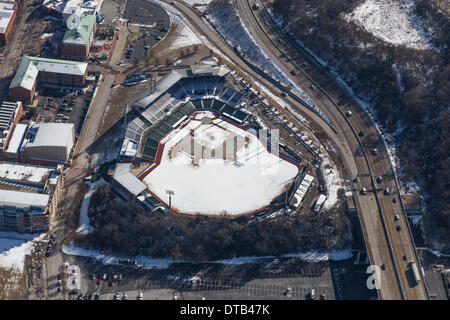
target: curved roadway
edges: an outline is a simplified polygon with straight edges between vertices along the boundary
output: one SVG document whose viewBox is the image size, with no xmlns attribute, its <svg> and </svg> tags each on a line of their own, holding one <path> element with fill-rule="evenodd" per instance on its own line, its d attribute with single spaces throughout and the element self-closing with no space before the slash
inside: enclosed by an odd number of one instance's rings
<svg viewBox="0 0 450 320">
<path fill-rule="evenodd" d="M 378 292 L 381 299 L 427 299 L 426 289 L 422 279 L 417 286 L 412 283 L 409 268 L 409 262 L 413 260 L 418 263 L 413 242 L 408 227 L 405 215 L 401 206 L 401 201 L 393 202 L 394 197 L 399 200 L 396 180 L 392 178 L 384 178 L 380 185 L 373 180 L 381 174 L 390 174 L 393 170 L 386 149 L 374 125 L 367 115 L 342 88 L 326 75 L 324 71 L 303 56 L 299 50 L 292 49 L 292 40 L 286 37 L 274 24 L 266 12 L 262 3 L 257 13 L 252 9 L 249 0 L 236 0 L 235 4 L 243 21 L 255 39 L 277 64 L 281 68 L 288 74 L 294 69 L 299 71 L 299 76 L 292 77 L 317 104 L 331 121 L 338 132 L 344 136 L 352 152 L 347 155 L 355 159 L 358 174 L 370 174 L 370 177 L 360 177 L 358 183 L 354 184 L 354 189 L 359 190 L 363 187 L 372 191 L 365 195 L 354 193 L 360 219 L 370 258 L 372 264 L 380 266 L 384 264 L 386 268 L 381 274 L 381 282 Z M 395 192 L 390 196 L 385 196 L 382 192 L 386 187 Z M 348 119 L 343 115 L 348 109 L 354 114 Z M 381 152 L 377 155 L 372 154 L 372 148 L 376 148 Z M 394 216 L 398 214 L 401 218 L 398 222 L 394 221 Z M 364 132 L 364 137 L 359 138 L 357 133 Z M 317 89 L 311 89 L 310 84 L 316 85 Z M 396 231 L 397 225 L 401 227 L 400 231 Z M 340 106 L 336 105 L 335 101 L 340 101 Z"/>
<path fill-rule="evenodd" d="M 392 196 L 377 195 L 373 188 L 389 188 L 397 191 L 396 183 L 391 179 L 384 179 L 380 186 L 376 185 L 372 176 L 360 178 L 354 186 L 355 191 L 365 187 L 369 190 L 368 194 L 363 196 L 356 192 L 354 193 L 363 232 L 371 263 L 378 266 L 385 265 L 386 269 L 381 271 L 378 293 L 381 299 L 426 299 L 427 295 L 422 281 L 414 287 L 408 283 L 409 273 L 408 262 L 416 257 L 400 202 L 392 203 Z M 340 156 L 343 161 L 348 179 L 352 179 L 359 174 L 371 174 L 375 176 L 392 172 L 392 168 L 385 149 L 378 137 L 378 133 L 368 117 L 351 99 L 345 99 L 345 110 L 352 110 L 351 126 L 343 114 L 325 94 L 330 89 L 328 83 L 323 86 L 325 90 L 309 90 L 310 80 L 307 75 L 301 74 L 292 78 L 311 96 L 337 129 L 337 134 L 316 114 L 303 107 L 293 99 L 288 97 L 285 100 L 303 112 L 320 126 L 337 147 Z M 177 6 L 194 30 L 201 34 L 226 56 L 236 67 L 244 71 L 252 81 L 258 81 L 268 88 L 273 88 L 273 83 L 250 68 L 233 50 L 218 33 L 205 23 L 198 12 L 181 2 L 177 2 Z M 281 42 L 285 40 L 279 35 L 271 35 L 264 30 L 255 17 L 247 1 L 238 1 L 237 5 L 242 19 L 254 37 L 258 42 L 277 64 L 287 72 L 295 68 L 300 70 L 299 66 L 294 64 L 282 56 L 281 45 L 275 46 L 273 40 L 269 36 L 276 38 Z M 375 141 L 371 143 L 371 148 L 376 147 L 382 152 L 377 156 L 372 156 L 366 144 L 370 137 L 375 137 Z M 355 131 L 366 132 L 361 146 Z M 321 80 L 325 79 L 335 88 L 335 84 L 318 72 Z M 401 217 L 400 221 L 394 223 L 394 217 L 398 213 Z M 395 230 L 397 223 L 402 227 L 400 233 Z M 307 68 L 314 70 L 314 66 L 308 64 Z M 407 261 L 403 261 L 402 256 L 407 255 Z M 339 96 L 340 101 L 344 100 Z"/>
</svg>

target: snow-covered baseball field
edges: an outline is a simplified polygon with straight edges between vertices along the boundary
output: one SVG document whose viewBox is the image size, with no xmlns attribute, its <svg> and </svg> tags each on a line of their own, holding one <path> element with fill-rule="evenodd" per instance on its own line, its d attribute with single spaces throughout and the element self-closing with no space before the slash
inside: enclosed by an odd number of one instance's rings
<svg viewBox="0 0 450 320">
<path fill-rule="evenodd" d="M 195 214 L 220 215 L 222 214 L 233 215 L 249 213 L 269 205 L 274 198 L 282 193 L 292 182 L 299 172 L 299 167 L 267 151 L 266 147 L 258 139 L 255 135 L 219 118 L 214 119 L 209 123 L 204 123 L 198 118 L 200 113 L 193 117 L 184 125 L 173 131 L 161 142 L 164 146 L 160 164 L 148 173 L 143 180 L 150 191 L 167 204 L 170 202 L 167 190 L 175 191 L 172 197 L 172 208 L 180 213 Z"/>
</svg>

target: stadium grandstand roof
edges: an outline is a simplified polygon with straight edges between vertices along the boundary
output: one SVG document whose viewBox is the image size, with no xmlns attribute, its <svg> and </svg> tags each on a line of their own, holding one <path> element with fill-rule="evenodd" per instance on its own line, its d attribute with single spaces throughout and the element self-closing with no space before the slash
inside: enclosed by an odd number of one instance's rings
<svg viewBox="0 0 450 320">
<path fill-rule="evenodd" d="M 183 69 L 173 70 L 157 82 L 153 92 L 153 88 L 148 89 L 135 103 L 135 105 L 141 108 L 145 108 L 146 107 L 159 97 L 171 87 L 177 83 L 180 79 L 185 78 L 202 75 L 206 75 L 223 76 L 227 74 L 229 70 L 223 67 L 215 67 L 211 65 L 193 65 L 188 68 Z"/>
<path fill-rule="evenodd" d="M 77 75 L 83 76 L 87 69 L 88 63 L 84 62 L 65 60 L 38 57 L 26 56 L 23 57 L 18 69 L 9 87 L 9 88 L 22 87 L 28 90 L 32 90 L 39 72 L 42 71 L 54 73 Z"/>
<path fill-rule="evenodd" d="M 131 193 L 136 196 L 143 192 L 147 187 L 146 185 L 132 174 L 130 170 L 132 165 L 128 163 L 117 163 L 113 177 L 113 179 L 117 182 Z"/>
</svg>

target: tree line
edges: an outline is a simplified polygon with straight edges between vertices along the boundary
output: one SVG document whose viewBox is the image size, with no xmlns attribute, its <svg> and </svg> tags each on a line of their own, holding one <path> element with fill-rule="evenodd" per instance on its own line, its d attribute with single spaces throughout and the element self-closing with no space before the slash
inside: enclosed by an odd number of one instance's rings
<svg viewBox="0 0 450 320">
<path fill-rule="evenodd" d="M 349 235 L 341 216 L 342 208 L 338 208 L 322 214 L 310 213 L 291 216 L 281 216 L 275 219 L 249 222 L 251 218 L 247 217 L 238 220 L 225 218 L 210 218 L 203 216 L 197 216 L 193 218 L 170 214 L 163 216 L 149 213 L 144 211 L 133 201 L 124 202 L 116 197 L 109 186 L 101 186 L 92 195 L 88 215 L 94 232 L 80 237 L 75 241 L 84 247 L 109 250 L 114 253 L 129 256 L 142 255 L 154 257 L 169 257 L 174 259 L 191 260 L 213 260 L 244 256 L 254 256 L 279 255 L 314 249 L 319 250 L 337 249 L 348 245 Z"/>
</svg>

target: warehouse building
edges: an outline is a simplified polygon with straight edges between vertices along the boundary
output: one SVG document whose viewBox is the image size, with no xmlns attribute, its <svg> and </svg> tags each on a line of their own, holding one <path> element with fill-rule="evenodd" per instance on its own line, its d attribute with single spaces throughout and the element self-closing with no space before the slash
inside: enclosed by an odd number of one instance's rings
<svg viewBox="0 0 450 320">
<path fill-rule="evenodd" d="M 68 164 L 75 140 L 75 128 L 73 123 L 41 123 L 31 125 L 27 132 L 26 136 L 21 148 L 21 158 L 24 162 L 41 165 L 55 165 L 55 163 L 59 163 Z"/>
<path fill-rule="evenodd" d="M 7 149 L 11 139 L 13 135 L 13 132 L 23 113 L 22 104 L 19 100 L 19 102 L 3 102 L 0 108 L 0 160 L 3 160 L 5 157 L 5 153 Z"/>
<path fill-rule="evenodd" d="M 10 1 L 0 1 L 0 44 L 5 46 L 8 42 L 11 32 L 13 28 L 16 17 L 17 11 L 17 6 L 16 2 Z"/>
<path fill-rule="evenodd" d="M 62 57 L 67 59 L 82 60 L 87 60 L 89 55 L 91 45 L 92 45 L 96 28 L 96 16 L 92 15 L 80 15 L 80 22 L 77 28 L 67 30 L 64 35 L 62 44 L 61 55 Z"/>
<path fill-rule="evenodd" d="M 84 87 L 88 63 L 83 62 L 36 57 L 27 56 L 23 57 L 18 69 L 9 87 L 11 98 L 30 103 L 31 103 L 35 93 L 37 83 L 40 85 L 47 85 L 73 87 Z"/>
</svg>

